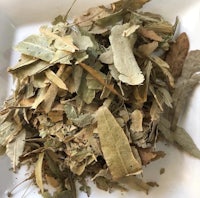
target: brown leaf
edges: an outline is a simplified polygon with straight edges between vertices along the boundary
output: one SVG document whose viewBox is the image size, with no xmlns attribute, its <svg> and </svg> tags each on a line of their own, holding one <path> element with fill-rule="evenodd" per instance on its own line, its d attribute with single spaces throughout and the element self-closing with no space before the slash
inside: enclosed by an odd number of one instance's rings
<svg viewBox="0 0 200 198">
<path fill-rule="evenodd" d="M 79 63 L 80 66 L 84 69 L 91 75 L 100 83 L 108 89 L 114 94 L 124 99 L 122 95 L 112 86 L 114 85 L 108 84 L 107 84 L 98 71 L 94 69 L 90 66 L 85 64 L 86 63 Z"/>
<path fill-rule="evenodd" d="M 154 41 L 162 42 L 163 40 L 161 36 L 160 36 L 152 30 L 149 30 L 143 27 L 140 27 L 138 31 L 143 37 L 148 38 Z"/>
<path fill-rule="evenodd" d="M 138 47 L 138 51 L 143 55 L 148 57 L 150 55 L 156 50 L 158 46 L 158 42 L 154 41 L 153 42 L 146 44 L 141 45 Z"/>
<path fill-rule="evenodd" d="M 152 149 L 150 148 L 145 149 L 139 148 L 138 151 L 142 161 L 142 164 L 145 165 L 149 164 L 150 162 L 156 160 L 165 156 L 165 153 L 161 151 L 152 151 Z"/>
<path fill-rule="evenodd" d="M 189 50 L 189 40 L 186 33 L 181 33 L 177 38 L 175 43 L 171 44 L 170 49 L 166 57 L 166 61 L 170 66 L 170 70 L 174 78 L 178 78 L 181 74 L 183 65 Z"/>
</svg>

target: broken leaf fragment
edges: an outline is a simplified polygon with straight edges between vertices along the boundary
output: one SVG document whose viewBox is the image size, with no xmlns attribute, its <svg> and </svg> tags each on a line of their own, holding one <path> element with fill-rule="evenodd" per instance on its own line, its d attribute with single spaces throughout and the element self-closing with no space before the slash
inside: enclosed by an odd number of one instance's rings
<svg viewBox="0 0 200 198">
<path fill-rule="evenodd" d="M 35 166 L 35 173 L 36 183 L 40 189 L 42 193 L 44 192 L 43 179 L 42 172 L 42 168 L 44 156 L 44 152 L 43 152 L 38 155 L 38 159 Z"/>
<path fill-rule="evenodd" d="M 112 176 L 114 180 L 118 179 L 125 176 L 134 175 L 141 173 L 141 167 L 140 165 L 133 155 L 127 138 L 123 130 L 117 122 L 112 114 L 108 109 L 107 107 L 101 106 L 96 113 L 97 124 L 97 128 L 100 140 L 101 148 L 105 159 Z"/>
</svg>

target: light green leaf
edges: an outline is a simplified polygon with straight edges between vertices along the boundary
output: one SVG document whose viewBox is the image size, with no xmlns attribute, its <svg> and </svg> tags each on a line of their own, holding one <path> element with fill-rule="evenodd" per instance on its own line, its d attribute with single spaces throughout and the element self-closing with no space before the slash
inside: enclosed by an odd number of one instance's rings
<svg viewBox="0 0 200 198">
<path fill-rule="evenodd" d="M 29 56 L 22 54 L 17 64 L 13 67 L 9 68 L 9 69 L 13 70 L 18 69 L 23 67 L 27 67 L 26 66 L 31 64 L 37 61 L 38 59 L 31 56 Z"/>
<path fill-rule="evenodd" d="M 115 180 L 125 176 L 134 175 L 141 173 L 141 166 L 138 161 L 137 161 L 133 155 L 129 142 L 123 130 L 117 122 L 114 117 L 108 109 L 107 107 L 101 106 L 96 113 L 97 124 L 97 128 L 100 140 L 101 147 L 103 154 L 105 160 L 113 178 Z"/>
<path fill-rule="evenodd" d="M 144 77 L 135 59 L 132 49 L 134 42 L 134 38 L 132 34 L 130 37 L 125 37 L 122 35 L 124 31 L 130 27 L 130 24 L 126 23 L 128 24 L 121 25 L 117 25 L 112 28 L 110 37 L 109 38 L 111 44 L 112 52 L 113 50 L 114 65 L 119 73 L 119 78 L 121 81 L 130 85 L 138 85 L 140 84 L 144 81 Z"/>
<path fill-rule="evenodd" d="M 109 48 L 99 56 L 99 60 L 103 63 L 110 65 L 114 63 L 112 50 L 109 46 Z"/>
<path fill-rule="evenodd" d="M 31 35 L 24 40 L 19 43 L 15 48 L 18 51 L 26 55 L 32 56 L 48 62 L 50 62 L 53 58 L 55 54 L 55 51 L 50 46 L 51 41 L 46 36 L 40 35 Z"/>
<path fill-rule="evenodd" d="M 190 136 L 183 128 L 179 127 L 177 127 L 175 132 L 172 132 L 174 139 L 175 143 L 177 143 L 181 148 L 182 149 L 191 155 L 195 157 L 200 159 L 200 151 L 199 149 L 194 142 Z"/>
<path fill-rule="evenodd" d="M 67 51 L 61 50 L 57 50 L 55 53 L 55 55 L 51 61 L 51 63 L 58 63 L 71 65 L 71 62 L 69 62 L 73 59 L 72 54 L 72 53 Z"/>
<path fill-rule="evenodd" d="M 26 77 L 34 75 L 41 72 L 46 69 L 50 67 L 51 65 L 52 67 L 52 65 L 44 61 L 41 61 L 39 60 L 31 64 L 26 66 L 27 67 L 15 68 L 17 69 L 10 68 L 8 71 L 18 78 L 21 79 L 25 78 Z"/>
<path fill-rule="evenodd" d="M 166 119 L 162 117 L 160 123 L 159 121 L 158 127 L 160 131 L 164 136 L 170 143 L 173 143 L 184 151 L 193 156 L 200 159 L 200 150 L 196 145 L 189 134 L 182 128 L 178 126 L 176 126 L 176 130 L 175 131 L 171 131 L 170 126 L 171 128 L 170 122 Z"/>
<path fill-rule="evenodd" d="M 22 154 L 24 150 L 25 143 L 26 131 L 24 128 L 15 138 L 15 139 L 10 142 L 6 145 L 6 153 L 9 158 L 10 158 L 12 163 L 13 169 L 15 171 L 17 166 L 19 163 L 19 158 Z"/>
<path fill-rule="evenodd" d="M 90 37 L 89 36 L 81 35 L 80 32 L 73 32 L 72 36 L 74 43 L 79 49 L 80 50 L 86 50 L 90 47 L 92 48 L 94 45 Z"/>
</svg>

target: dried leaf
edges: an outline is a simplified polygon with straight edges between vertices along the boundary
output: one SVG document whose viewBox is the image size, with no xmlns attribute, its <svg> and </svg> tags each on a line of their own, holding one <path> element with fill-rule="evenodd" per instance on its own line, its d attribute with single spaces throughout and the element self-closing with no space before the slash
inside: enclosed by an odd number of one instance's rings
<svg viewBox="0 0 200 198">
<path fill-rule="evenodd" d="M 154 41 L 162 42 L 163 40 L 161 36 L 160 36 L 152 30 L 149 30 L 143 27 L 140 27 L 138 31 L 143 37 L 148 38 Z"/>
<path fill-rule="evenodd" d="M 43 178 L 42 173 L 42 169 L 44 156 L 44 152 L 43 152 L 38 155 L 38 159 L 35 165 L 35 173 L 36 183 L 39 188 L 41 191 L 41 193 L 44 193 Z"/>
<path fill-rule="evenodd" d="M 173 27 L 169 22 L 165 21 L 160 21 L 158 22 L 148 23 L 143 27 L 145 28 L 153 31 L 157 33 L 172 34 L 174 33 L 174 29 Z"/>
<path fill-rule="evenodd" d="M 80 24 L 78 25 L 82 27 L 84 26 L 88 26 L 90 27 L 93 23 L 93 21 L 95 21 L 105 17 L 109 15 L 109 13 L 107 9 L 105 7 L 101 6 L 102 7 L 96 7 L 88 9 L 88 11 L 83 14 L 84 15 L 78 17 L 74 20 L 75 24 Z"/>
<path fill-rule="evenodd" d="M 112 7 L 113 6 L 115 10 L 121 10 L 123 8 L 132 10 L 136 10 L 142 8 L 142 6 L 146 3 L 150 1 L 148 0 L 127 0 L 121 1 L 122 0 L 112 3 Z"/>
<path fill-rule="evenodd" d="M 123 98 L 121 94 L 116 91 L 112 85 L 106 83 L 104 79 L 103 79 L 101 74 L 99 73 L 101 72 L 99 72 L 91 67 L 92 66 L 89 66 L 83 63 L 79 63 L 79 65 L 83 68 L 91 75 L 99 82 L 108 89 L 114 94 L 119 96 L 119 97 Z"/>
<path fill-rule="evenodd" d="M 51 109 L 53 105 L 58 92 L 58 86 L 56 84 L 52 83 L 48 89 L 45 95 L 45 98 L 43 102 L 43 107 L 45 112 L 48 113 Z M 60 65 L 60 66 L 56 74 L 57 76 L 61 78 L 61 80 L 65 81 L 70 75 L 72 72 L 72 67 L 68 66 L 67 68 L 65 65 Z"/>
<path fill-rule="evenodd" d="M 195 73 L 200 71 L 200 58 L 199 60 L 200 51 L 198 50 L 194 50 L 196 51 L 191 51 L 188 55 L 184 64 L 181 77 L 177 80 L 176 86 L 172 98 L 173 96 L 173 101 L 174 109 L 171 118 L 172 118 L 172 122 L 171 129 L 174 130 L 175 130 L 179 117 L 179 116 L 184 108 L 189 96 L 190 96 L 192 91 L 194 90 L 195 86 L 199 83 L 200 79 L 200 75 L 197 73 Z M 184 101 L 183 99 L 184 97 Z"/>
<path fill-rule="evenodd" d="M 38 59 L 34 57 L 30 56 L 29 56 L 22 54 L 17 64 L 16 66 L 15 64 L 15 66 L 11 68 L 11 70 L 20 69 L 18 68 L 26 67 L 26 66 L 31 64 L 37 61 Z M 9 70 L 10 68 L 7 69 Z"/>
<path fill-rule="evenodd" d="M 177 125 L 175 131 L 171 131 L 170 126 L 170 122 L 164 118 L 162 118 L 158 125 L 159 129 L 164 136 L 169 142 L 173 143 L 183 150 L 184 151 L 193 156 L 200 159 L 200 150 L 196 145 L 190 136 L 185 130 L 185 129 L 182 128 L 178 126 Z"/>
<path fill-rule="evenodd" d="M 52 66 L 52 65 L 47 62 L 43 61 L 39 61 L 41 60 L 37 61 L 31 64 L 26 66 L 27 67 L 22 67 L 14 69 L 15 68 L 9 68 L 8 72 L 12 73 L 15 76 L 20 79 L 27 78 L 25 77 L 32 76 L 41 72 L 47 69 Z"/>
<path fill-rule="evenodd" d="M 6 145 L 6 152 L 7 156 L 11 159 L 13 170 L 16 171 L 16 168 L 19 163 L 19 158 L 22 154 L 24 150 L 25 142 L 26 132 L 27 131 L 23 130 L 17 135 L 17 137 Z"/>
<path fill-rule="evenodd" d="M 177 143 L 181 148 L 182 149 L 191 155 L 195 157 L 200 159 L 200 149 L 196 146 L 194 142 L 190 136 L 183 128 L 179 127 L 177 127 L 175 132 L 172 132 L 175 143 Z"/>
<path fill-rule="evenodd" d="M 162 59 L 157 56 L 152 56 L 151 55 L 150 60 L 156 64 L 161 70 L 163 73 L 168 79 L 169 83 L 171 86 L 172 87 L 174 87 L 174 79 L 172 75 L 169 70 L 170 67 L 169 66 L 167 63 L 168 62 L 163 61 Z"/>
<path fill-rule="evenodd" d="M 99 60 L 103 63 L 110 65 L 114 63 L 112 50 L 113 49 L 109 48 L 99 56 Z"/>
<path fill-rule="evenodd" d="M 85 35 L 81 35 L 80 32 L 76 33 L 76 32 L 72 34 L 73 41 L 75 45 L 80 49 L 78 50 L 86 50 L 91 47 L 91 48 L 95 46 L 94 45 L 90 37 Z"/>
<path fill-rule="evenodd" d="M 123 31 L 130 27 L 130 24 L 126 24 L 122 25 L 117 25 L 112 28 L 110 37 L 109 38 L 111 45 L 112 50 L 113 52 L 114 60 L 114 64 L 119 73 L 120 73 L 119 78 L 122 82 L 132 85 L 136 85 L 140 84 L 144 81 L 144 77 L 136 61 L 132 51 L 133 39 L 134 38 L 128 38 L 123 36 Z"/>
<path fill-rule="evenodd" d="M 35 103 L 33 103 L 31 108 L 34 109 L 35 109 L 44 101 L 47 89 L 45 88 L 41 88 L 38 92 L 38 94 L 34 102 Z"/>
<path fill-rule="evenodd" d="M 131 25 L 131 26 L 127 28 L 127 29 L 123 31 L 122 36 L 127 37 L 128 37 L 132 34 L 136 32 L 136 30 L 141 26 L 137 25 Z"/>
<path fill-rule="evenodd" d="M 132 152 L 127 138 L 123 130 L 119 125 L 112 114 L 111 113 L 107 108 L 108 107 L 100 107 L 96 113 L 97 125 L 98 132 L 100 140 L 101 146 L 102 151 L 107 164 L 113 178 L 115 180 L 125 176 L 139 174 L 141 171 L 141 167 L 140 165 L 134 157 Z"/>
<path fill-rule="evenodd" d="M 92 123 L 92 122 L 94 118 L 90 113 L 87 113 L 78 115 L 76 111 L 75 107 L 74 107 L 70 104 L 66 103 L 68 104 L 65 104 L 64 108 L 67 118 L 72 121 L 75 125 L 82 128 Z"/>
<path fill-rule="evenodd" d="M 181 33 L 177 38 L 175 43 L 172 44 L 166 58 L 166 62 L 170 65 L 170 70 L 174 78 L 178 78 L 181 74 L 183 65 L 185 60 L 188 53 L 189 47 L 189 41 L 186 33 Z"/>
<path fill-rule="evenodd" d="M 6 146 L 8 142 L 12 141 L 15 137 L 15 135 L 17 135 L 21 130 L 21 126 L 18 126 L 15 122 L 7 121 L 3 121 L 5 122 L 1 123 L 0 128 L 0 145 L 2 146 Z"/>
<path fill-rule="evenodd" d="M 148 57 L 149 56 L 156 50 L 158 46 L 158 42 L 155 41 L 147 44 L 140 45 L 138 48 L 138 51 L 143 55 Z"/>
<path fill-rule="evenodd" d="M 45 61 L 50 62 L 53 58 L 55 54 L 55 50 L 50 46 L 51 40 L 51 38 L 48 38 L 44 36 L 40 35 L 31 35 L 24 40 L 19 43 L 15 48 L 18 51 L 26 55 L 27 55 L 38 58 Z"/>
<path fill-rule="evenodd" d="M 45 71 L 45 74 L 49 80 L 60 88 L 65 90 L 69 90 L 68 89 L 66 85 L 62 80 L 63 79 L 61 79 L 51 70 L 49 69 Z"/>
<path fill-rule="evenodd" d="M 71 35 L 68 35 L 63 37 L 59 36 L 56 34 L 48 30 L 48 28 L 45 28 L 44 26 L 40 28 L 40 32 L 53 41 L 54 40 L 55 40 L 54 47 L 59 50 L 65 50 L 70 52 L 74 52 L 79 49 L 73 44 L 73 40 Z M 53 59 L 49 60 L 50 61 Z"/>
<path fill-rule="evenodd" d="M 146 183 L 141 179 L 135 176 L 128 176 L 130 177 L 120 179 L 120 183 L 122 183 L 123 185 L 123 183 L 129 187 L 129 189 L 133 189 L 137 191 L 142 191 L 146 193 L 147 195 L 150 189 L 150 185 L 149 185 Z"/>
<path fill-rule="evenodd" d="M 72 53 L 67 51 L 61 50 L 57 50 L 55 53 L 54 57 L 53 58 L 50 63 L 54 63 L 52 64 L 58 63 L 71 65 L 71 60 L 73 59 L 72 54 Z"/>
<path fill-rule="evenodd" d="M 123 19 L 124 14 L 124 10 L 120 10 L 120 11 L 112 13 L 109 14 L 109 15 L 95 21 L 95 25 L 96 24 L 100 26 L 104 27 L 112 25 L 112 26 Z"/>
<path fill-rule="evenodd" d="M 143 113 L 139 110 L 134 110 L 131 115 L 131 124 L 130 129 L 134 132 L 139 132 L 143 131 L 143 124 L 142 126 L 143 122 Z"/>
<path fill-rule="evenodd" d="M 161 151 L 152 151 L 152 149 L 146 148 L 148 149 L 143 149 L 139 148 L 138 151 L 142 161 L 142 164 L 145 165 L 149 164 L 150 162 L 156 160 L 160 158 L 163 158 L 165 155 L 165 153 Z"/>
<path fill-rule="evenodd" d="M 53 177 L 46 174 L 45 176 L 47 183 L 54 187 L 55 188 L 59 186 L 59 181 L 57 180 Z"/>
</svg>

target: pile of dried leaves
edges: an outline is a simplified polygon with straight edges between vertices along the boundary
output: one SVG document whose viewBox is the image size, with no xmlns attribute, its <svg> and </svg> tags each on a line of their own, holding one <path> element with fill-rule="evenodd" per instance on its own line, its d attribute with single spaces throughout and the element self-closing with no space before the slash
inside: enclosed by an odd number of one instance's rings
<svg viewBox="0 0 200 198">
<path fill-rule="evenodd" d="M 15 48 L 22 55 L 17 65 L 8 69 L 17 81 L 16 89 L 12 97 L 6 101 L 0 113 L 0 148 L 1 154 L 6 153 L 12 161 L 14 172 L 21 164 L 34 164 L 35 168 L 32 176 L 44 197 L 52 197 L 44 188 L 44 182 L 56 188 L 55 197 L 69 197 L 76 198 L 75 182 L 80 182 L 82 190 L 89 194 L 90 189 L 85 180 L 89 175 L 99 188 L 107 190 L 113 187 L 120 188 L 119 179 L 128 176 L 135 182 L 136 188 L 148 192 L 151 183 L 146 183 L 137 177 L 142 173 L 143 166 L 166 155 L 163 151 L 156 151 L 155 145 L 159 137 L 163 136 L 170 142 L 177 145 L 195 157 L 200 158 L 200 152 L 184 129 L 176 125 L 187 98 L 198 83 L 200 78 L 200 51 L 193 51 L 188 54 L 189 42 L 186 33 L 181 33 L 175 41 L 174 38 L 177 22 L 173 25 L 166 21 L 159 14 L 137 12 L 148 0 L 134 0 L 124 1 L 120 0 L 109 7 L 102 6 L 91 8 L 84 14 L 76 18 L 73 23 L 68 24 L 62 16 L 58 16 L 51 27 L 41 26 L 39 35 L 32 35 L 19 43 Z"/>
</svg>

